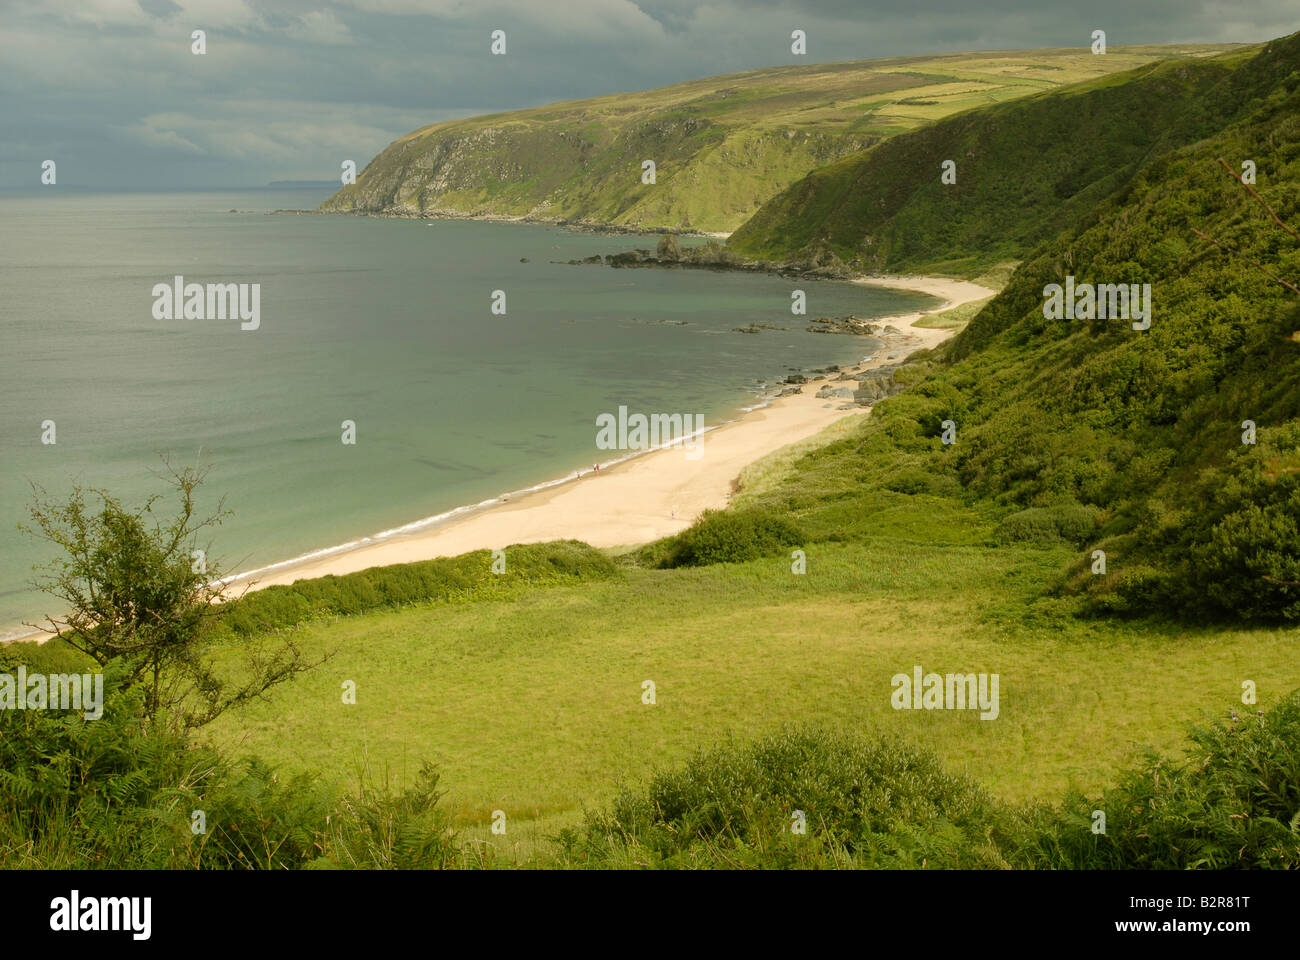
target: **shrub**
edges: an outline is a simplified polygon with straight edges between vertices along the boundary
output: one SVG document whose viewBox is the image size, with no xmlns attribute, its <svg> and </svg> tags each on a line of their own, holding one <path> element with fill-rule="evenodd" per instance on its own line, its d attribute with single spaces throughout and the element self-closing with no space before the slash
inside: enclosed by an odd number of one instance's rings
<svg viewBox="0 0 1300 960">
<path fill-rule="evenodd" d="M 398 794 L 388 782 L 377 788 L 362 778 L 353 791 L 341 793 L 307 774 L 285 777 L 255 757 L 232 763 L 218 751 L 158 724 L 142 724 L 142 691 L 123 687 L 122 668 L 112 663 L 105 670 L 103 715 L 87 721 L 79 713 L 44 710 L 0 710 L 0 868 L 75 869 L 294 869 L 325 866 L 418 868 L 448 866 L 456 849 L 433 769 L 425 765 L 412 786 Z M 205 830 L 196 833 L 191 829 L 193 812 L 202 811 Z M 29 667 L 53 671 L 66 665 L 28 660 Z"/>
<path fill-rule="evenodd" d="M 614 564 L 601 552 L 579 541 L 557 541 L 552 543 L 510 546 L 505 574 L 491 574 L 492 557 L 488 551 L 478 551 L 455 557 L 372 568 L 342 576 L 331 575 L 257 590 L 225 605 L 216 634 L 247 636 L 295 626 L 316 618 L 354 614 L 421 603 L 499 596 L 501 589 L 526 584 L 539 585 L 610 578 L 618 572 Z"/>
<path fill-rule="evenodd" d="M 153 868 L 183 864 L 191 805 L 181 801 L 207 777 L 214 758 L 206 752 L 187 750 L 185 738 L 155 725 L 141 725 L 143 691 L 122 688 L 121 666 L 112 663 L 105 669 L 103 714 L 98 720 L 85 720 L 79 713 L 47 710 L 0 710 L 0 866 L 36 868 Z"/>
<path fill-rule="evenodd" d="M 991 838 L 999 828 L 996 805 L 970 781 L 945 773 L 932 753 L 898 742 L 809 729 L 768 737 L 743 746 L 732 743 L 698 754 L 681 769 L 657 774 L 643 792 L 624 790 L 608 809 L 588 814 L 582 829 L 563 832 L 559 838 L 567 862 L 591 866 L 636 865 L 663 867 L 970 867 L 1002 864 Z M 806 835 L 792 832 L 795 810 L 803 813 Z"/>
<path fill-rule="evenodd" d="M 27 641 L 0 644 L 0 672 L 12 673 L 19 665 L 25 665 L 29 672 L 52 673 L 77 673 L 96 672 L 99 668 L 91 658 L 60 639 L 53 638 L 43 642 Z"/>
<path fill-rule="evenodd" d="M 1003 519 L 994 533 L 994 539 L 1002 543 L 1025 542 L 1048 543 L 1062 541 L 1078 544 L 1090 542 L 1097 533 L 1102 512 L 1095 506 L 1066 503 L 1053 506 L 1028 508 L 1011 514 Z"/>
<path fill-rule="evenodd" d="M 934 474 L 921 469 L 910 469 L 901 471 L 887 480 L 884 485 L 885 489 L 907 495 L 912 495 L 929 492 Z"/>
<path fill-rule="evenodd" d="M 748 561 L 781 552 L 784 548 L 804 543 L 804 534 L 797 526 L 771 510 L 752 508 L 746 510 L 724 511 L 708 510 L 689 528 L 669 541 L 658 565 L 662 567 L 700 566 L 719 563 Z"/>
</svg>

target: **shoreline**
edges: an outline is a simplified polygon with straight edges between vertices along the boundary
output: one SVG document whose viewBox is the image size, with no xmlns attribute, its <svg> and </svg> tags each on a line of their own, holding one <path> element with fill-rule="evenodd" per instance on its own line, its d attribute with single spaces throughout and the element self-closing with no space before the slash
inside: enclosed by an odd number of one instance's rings
<svg viewBox="0 0 1300 960">
<path fill-rule="evenodd" d="M 328 557 L 284 562 L 248 584 L 250 590 L 328 575 L 342 575 L 373 567 L 412 562 L 517 544 L 576 538 L 599 548 L 640 545 L 687 529 L 704 510 L 724 507 L 730 502 L 736 480 L 745 467 L 773 452 L 816 433 L 842 419 L 869 414 L 869 405 L 845 409 L 844 399 L 816 397 L 819 388 L 838 381 L 839 373 L 801 383 L 799 393 L 771 398 L 722 423 L 705 428 L 698 460 L 689 460 L 679 442 L 652 450 L 631 452 L 602 465 L 598 474 L 590 470 L 451 511 L 436 526 L 343 550 Z M 855 373 L 877 368 L 947 340 L 954 331 L 912 326 L 918 319 L 997 293 L 970 281 L 928 277 L 858 277 L 849 282 L 929 294 L 943 301 L 933 309 L 873 319 L 871 323 L 896 325 L 913 342 L 882 346 L 879 356 L 842 369 L 841 373 Z"/>
<path fill-rule="evenodd" d="M 929 294 L 942 302 L 929 310 L 870 319 L 873 324 L 892 325 L 900 332 L 886 339 L 878 354 L 834 373 L 798 384 L 798 392 L 765 398 L 721 423 L 707 426 L 697 435 L 699 457 L 691 460 L 681 440 L 645 451 L 624 451 L 595 470 L 580 471 L 426 517 L 378 533 L 228 576 L 224 582 L 253 590 L 315 578 L 517 544 L 576 538 L 598 548 L 640 545 L 686 530 L 704 510 L 728 506 L 741 472 L 752 463 L 840 421 L 869 414 L 872 409 L 842 398 L 818 398 L 816 394 L 825 385 L 845 385 L 839 378 L 898 362 L 917 351 L 933 347 L 952 336 L 954 330 L 914 327 L 920 319 L 997 293 L 967 280 L 893 275 L 851 278 L 848 282 Z M 52 635 L 40 630 L 9 637 L 3 642 L 42 641 Z"/>
<path fill-rule="evenodd" d="M 520 224 L 559 227 L 599 236 L 650 236 L 675 235 L 681 237 L 716 239 L 728 239 L 732 232 L 686 230 L 663 227 L 632 227 L 594 221 L 584 221 L 562 218 L 535 216 L 531 214 L 516 215 L 498 214 L 470 214 L 454 211 L 413 212 L 390 210 L 377 211 L 363 210 L 325 210 L 319 208 L 311 210 L 281 209 L 266 211 L 267 215 L 306 214 L 328 216 L 356 216 L 389 219 Z"/>
</svg>

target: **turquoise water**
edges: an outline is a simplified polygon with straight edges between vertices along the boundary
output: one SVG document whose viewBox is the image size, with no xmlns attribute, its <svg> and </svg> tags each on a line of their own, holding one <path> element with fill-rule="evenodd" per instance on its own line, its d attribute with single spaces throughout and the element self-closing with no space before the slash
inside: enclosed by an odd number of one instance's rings
<svg viewBox="0 0 1300 960">
<path fill-rule="evenodd" d="M 235 515 L 218 530 L 213 545 L 226 570 L 247 570 L 362 537 L 557 477 L 611 456 L 595 447 L 595 417 L 625 404 L 632 412 L 702 414 L 710 424 L 726 419 L 791 370 L 858 361 L 875 347 L 868 339 L 810 334 L 789 311 L 791 289 L 807 290 L 810 315 L 882 316 L 933 305 L 930 297 L 845 284 L 694 270 L 611 269 L 549 262 L 654 245 L 656 238 L 606 237 L 535 225 L 265 214 L 276 208 L 313 208 L 326 194 L 303 190 L 95 195 L 50 191 L 0 197 L 0 336 L 4 345 L 0 368 L 0 633 L 51 606 L 28 586 L 32 566 L 50 553 L 19 531 L 34 482 L 63 495 L 74 480 L 137 501 L 159 490 L 160 451 L 188 464 L 202 451 L 210 500 L 223 493 Z M 238 320 L 156 320 L 152 288 L 178 274 L 189 282 L 260 283 L 260 329 L 242 332 Z M 791 328 L 748 335 L 731 332 L 756 320 Z M 506 291 L 506 316 L 490 313 L 492 290 Z M 356 421 L 357 444 L 340 443 L 343 420 Z M 40 442 L 45 420 L 55 421 L 56 444 Z"/>
</svg>

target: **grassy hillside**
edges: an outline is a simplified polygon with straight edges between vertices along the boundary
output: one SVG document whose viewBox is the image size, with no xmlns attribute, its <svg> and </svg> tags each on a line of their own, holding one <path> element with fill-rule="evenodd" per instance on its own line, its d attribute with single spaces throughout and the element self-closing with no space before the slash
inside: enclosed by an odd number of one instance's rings
<svg viewBox="0 0 1300 960">
<path fill-rule="evenodd" d="M 323 204 L 321 210 L 409 215 L 491 216 L 574 221 L 631 228 L 728 232 L 736 228 L 766 200 L 808 172 L 885 139 L 961 111 L 1123 71 L 1162 58 L 1195 59 L 1221 52 L 1226 46 L 1186 45 L 1115 48 L 1102 57 L 1083 49 L 958 54 L 765 69 L 693 81 L 651 91 L 614 95 L 432 125 L 398 139 L 370 162 L 357 179 Z M 656 162 L 656 184 L 641 184 L 642 161 Z"/>
<path fill-rule="evenodd" d="M 1230 97 L 1213 93 L 1251 52 L 1236 51 L 1204 60 L 1165 62 L 962 114 L 888 140 L 871 149 L 815 171 L 768 202 L 729 239 L 729 249 L 747 258 L 799 262 L 815 266 L 842 264 L 863 272 L 926 271 L 972 275 L 1000 260 L 1021 258 L 1038 244 L 1058 234 L 1123 185 L 1153 156 L 1217 132 L 1240 105 Z M 956 163 L 955 184 L 941 181 L 941 165 L 947 160 Z"/>
<path fill-rule="evenodd" d="M 354 616 L 298 634 L 314 649 L 344 640 L 337 659 L 281 691 L 244 737 L 235 725 L 216 733 L 223 750 L 142 723 L 117 670 L 106 670 L 105 716 L 92 723 L 46 711 L 0 711 L 0 866 L 218 869 L 504 867 L 1295 868 L 1300 865 L 1300 694 L 1282 692 L 1295 681 L 1294 636 L 1270 632 L 1220 631 L 1217 673 L 1178 650 L 1188 642 L 1204 645 L 1212 636 L 1201 628 L 1184 635 L 1124 628 L 1101 645 L 1050 614 L 1026 625 L 1015 596 L 995 581 L 1040 567 L 1022 550 L 958 558 L 956 579 L 984 609 L 958 606 L 956 618 L 917 645 L 916 614 L 932 612 L 950 560 L 901 546 L 898 566 L 871 583 L 898 589 L 900 622 L 853 609 L 862 557 L 819 550 L 820 583 L 786 610 L 791 585 L 781 562 L 710 570 L 704 576 L 630 574 L 646 601 L 628 608 L 670 621 L 641 639 L 608 606 L 640 595 L 550 586 L 520 604 L 469 596 L 406 612 Z M 968 713 L 888 710 L 888 672 L 923 657 L 927 668 L 1006 670 L 999 719 L 991 724 Z M 0 648 L 0 668 L 76 669 L 66 647 Z M 672 601 L 709 600 L 709 617 L 674 636 Z M 1246 672 L 1259 682 L 1259 712 L 1237 704 L 1232 674 Z M 624 681 L 650 672 L 662 681 L 652 706 L 638 698 L 639 686 Z M 356 705 L 340 703 L 335 679 L 356 683 Z M 806 814 L 806 836 L 790 830 L 792 810 Z M 1108 814 L 1108 833 L 1093 835 L 1094 810 Z M 1079 790 L 1053 794 L 1052 785 L 1079 777 Z M 1170 743 L 1170 750 L 1133 751 L 1134 743 Z M 191 810 L 206 813 L 204 831 L 193 832 Z M 1201 721 L 1186 742 L 1180 716 Z M 999 788 L 995 794 L 972 776 L 986 773 Z M 1048 798 L 1026 805 L 1004 794 Z"/>
<path fill-rule="evenodd" d="M 1054 799 L 1070 783 L 1095 790 L 1128 762 L 1139 743 L 1172 750 L 1182 741 L 1187 720 L 1223 714 L 1238 702 L 1240 678 L 1254 678 L 1266 703 L 1300 685 L 1294 630 L 1091 624 L 1038 597 L 1072 553 L 1064 545 L 988 547 L 992 521 L 934 497 L 874 491 L 826 518 L 862 514 L 841 543 L 818 536 L 807 545 L 808 573 L 792 576 L 788 554 L 737 564 L 667 570 L 628 569 L 622 578 L 530 591 L 505 598 L 372 613 L 304 627 L 294 636 L 306 654 L 338 650 L 332 661 L 214 728 L 218 744 L 346 782 L 363 762 L 409 781 L 425 758 L 438 763 L 457 822 L 485 830 L 493 809 L 504 809 L 514 825 L 505 841 L 532 843 L 656 768 L 684 761 L 701 744 L 792 729 L 812 720 L 831 727 L 892 734 L 935 750 L 950 770 L 974 777 L 1003 800 Z M 987 671 L 1001 674 L 1001 713 L 994 723 L 961 711 L 896 711 L 890 706 L 891 676 L 916 664 L 942 671 Z M 357 705 L 342 705 L 338 690 L 345 679 L 357 684 Z M 642 682 L 656 682 L 656 705 L 642 703 Z"/>
<path fill-rule="evenodd" d="M 786 498 L 771 501 L 772 509 L 813 509 L 826 530 L 838 529 L 842 509 L 873 486 L 933 493 L 1012 511 L 998 527 L 997 539 L 1069 542 L 1076 552 L 1062 570 L 1060 589 L 1088 595 L 1099 611 L 1160 613 L 1183 618 L 1293 622 L 1300 619 L 1300 453 L 1300 346 L 1292 334 L 1300 325 L 1300 269 L 1300 240 L 1276 223 L 1271 212 L 1293 224 L 1300 216 L 1300 152 L 1295 148 L 1300 102 L 1299 34 L 1273 43 L 1204 92 L 1195 105 L 1198 117 L 1229 117 L 1217 134 L 1151 158 L 1114 195 L 1031 256 L 940 357 L 922 358 L 905 369 L 910 391 L 877 407 L 861 438 L 808 455 Z M 1044 288 L 1069 276 L 1079 283 L 1148 283 L 1152 290 L 1151 329 L 1137 332 L 1124 320 L 1051 320 L 1044 317 Z M 811 503 L 803 491 L 822 470 L 849 475 L 857 466 L 859 483 L 841 490 L 845 504 Z M 1258 166 L 1258 200 L 1219 163 L 1221 157 L 1236 171 L 1247 158 Z M 959 440 L 948 447 L 939 440 L 943 420 L 955 422 Z M 1091 572 L 1093 550 L 1106 552 L 1106 572 Z M 1242 442 L 1247 420 L 1257 425 L 1256 443 Z"/>
</svg>

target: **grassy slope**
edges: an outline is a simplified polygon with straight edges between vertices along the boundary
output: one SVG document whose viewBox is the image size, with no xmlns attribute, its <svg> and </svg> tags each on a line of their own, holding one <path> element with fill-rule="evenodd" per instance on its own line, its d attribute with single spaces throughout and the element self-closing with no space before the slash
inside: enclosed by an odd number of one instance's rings
<svg viewBox="0 0 1300 960">
<path fill-rule="evenodd" d="M 920 389 L 965 423 L 964 441 L 948 466 L 969 492 L 1026 508 L 1076 500 L 1103 509 L 1096 544 L 1124 561 L 1105 578 L 1089 577 L 1078 560 L 1071 568 L 1075 584 L 1118 609 L 1164 608 L 1190 615 L 1297 618 L 1297 590 L 1268 580 L 1300 580 L 1300 542 L 1293 519 L 1300 500 L 1295 451 L 1300 415 L 1300 347 L 1289 337 L 1300 324 L 1300 299 L 1263 272 L 1199 239 L 1194 228 L 1214 236 L 1282 278 L 1300 278 L 1300 243 L 1275 226 L 1261 207 L 1216 161 L 1253 158 L 1261 171 L 1258 192 L 1286 221 L 1300 220 L 1300 152 L 1294 148 L 1300 104 L 1300 34 L 1271 44 L 1268 52 L 1235 71 L 1197 105 L 1206 114 L 1236 106 L 1239 117 L 1216 135 L 1153 159 L 1121 193 L 1092 212 L 1078 228 L 1039 249 L 953 343 L 948 364 Z M 1151 282 L 1154 302 L 1151 330 L 1138 334 L 1122 322 L 1045 321 L 1042 288 L 1069 273 L 1082 282 Z M 1260 442 L 1243 446 L 1241 422 L 1257 422 Z"/>
<path fill-rule="evenodd" d="M 764 69 L 694 81 L 650 91 L 609 96 L 439 124 L 417 130 L 394 142 L 370 163 L 358 178 L 321 206 L 326 210 L 408 214 L 439 213 L 561 219 L 648 229 L 729 231 L 740 225 L 764 201 L 815 168 L 953 113 L 1127 70 L 1163 57 L 1203 57 L 1226 49 L 1221 45 L 1118 47 L 1103 57 L 1078 49 L 960 54 Z M 654 159 L 658 178 L 654 186 L 640 184 L 641 162 Z"/>
<path fill-rule="evenodd" d="M 967 771 L 1004 799 L 1056 798 L 1069 781 L 1094 790 L 1129 757 L 1135 742 L 1169 748 L 1181 742 L 1185 721 L 1239 705 L 1240 680 L 1255 679 L 1265 703 L 1300 684 L 1294 632 L 1096 623 L 1076 620 L 1036 595 L 1068 552 L 1065 548 L 987 547 L 990 520 L 949 500 L 876 492 L 851 504 L 850 542 L 808 544 L 808 573 L 795 577 L 784 558 L 691 570 L 629 570 L 621 580 L 535 590 L 504 600 L 362 615 L 302 629 L 297 637 L 309 653 L 338 648 L 334 660 L 215 728 L 220 741 L 344 780 L 362 759 L 410 778 L 425 757 L 438 761 L 460 822 L 481 825 L 499 808 L 515 823 L 540 818 L 543 834 L 611 795 L 616 782 L 682 760 L 701 744 L 819 721 L 860 731 L 891 731 L 935 748 L 954 770 Z M 891 676 L 918 663 L 939 671 L 987 671 L 1001 674 L 1001 718 L 987 723 L 968 713 L 894 711 L 889 704 Z M 750 501 L 786 493 L 791 482 L 777 457 L 768 480 L 751 471 Z M 832 511 L 826 522 L 839 522 L 837 501 L 812 500 L 796 517 Z M 343 679 L 357 681 L 358 705 L 343 706 L 338 693 Z M 657 705 L 641 704 L 641 682 L 656 681 Z M 852 474 L 819 477 L 821 489 L 853 482 Z"/>
<path fill-rule="evenodd" d="M 1125 183 L 1152 156 L 1215 132 L 1226 119 L 1221 111 L 1202 109 L 1208 94 L 1252 53 L 1236 51 L 1205 60 L 1155 63 L 1139 69 L 950 118 L 815 171 L 767 203 L 728 241 L 732 251 L 749 258 L 824 264 L 838 260 L 869 271 L 942 272 L 970 276 L 1002 259 L 1019 259 L 1038 244 L 1056 235 Z M 941 183 L 941 164 L 948 159 L 957 163 L 955 184 Z"/>
<path fill-rule="evenodd" d="M 1068 230 L 1033 251 L 1002 293 L 979 312 L 940 358 L 923 358 L 903 373 L 913 389 L 878 409 L 868 437 L 824 456 L 858 463 L 862 482 L 983 500 L 1004 509 L 1026 508 L 999 536 L 1039 535 L 1064 522 L 1078 551 L 1061 572 L 1065 588 L 1088 593 L 1103 610 L 1169 612 L 1184 617 L 1297 620 L 1300 611 L 1300 535 L 1295 517 L 1300 511 L 1300 351 L 1290 334 L 1300 326 L 1297 296 L 1264 272 L 1288 278 L 1300 276 L 1300 247 L 1216 161 L 1252 159 L 1260 169 L 1259 193 L 1285 220 L 1300 217 L 1300 154 L 1294 148 L 1300 104 L 1300 39 L 1299 35 L 1274 42 L 1264 52 L 1226 72 L 1202 63 L 1219 78 L 1171 118 L 1171 128 L 1193 143 L 1152 156 Z M 1043 287 L 1069 274 L 1081 282 L 1150 283 L 1154 302 L 1151 330 L 1135 333 L 1125 321 L 1050 321 L 1043 318 Z M 999 122 L 1020 118 L 1039 131 L 1042 111 L 1054 103 L 1090 131 L 1089 112 L 1076 107 L 1077 92 L 989 112 Z M 1264 266 L 1257 269 L 1196 237 L 1203 230 Z M 1169 69 L 1161 65 L 1138 76 L 1135 91 L 1112 98 L 1119 106 Z M 1091 576 L 1087 557 L 1097 547 L 1109 555 L 1106 576 Z M 945 449 L 937 439 L 944 420 L 959 424 L 959 443 Z M 1240 440 L 1244 419 L 1258 424 L 1258 444 L 1246 446 Z M 926 138 L 936 127 L 905 139 Z"/>
</svg>

